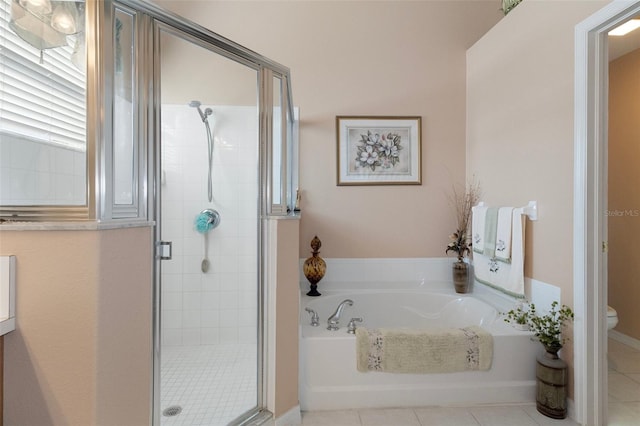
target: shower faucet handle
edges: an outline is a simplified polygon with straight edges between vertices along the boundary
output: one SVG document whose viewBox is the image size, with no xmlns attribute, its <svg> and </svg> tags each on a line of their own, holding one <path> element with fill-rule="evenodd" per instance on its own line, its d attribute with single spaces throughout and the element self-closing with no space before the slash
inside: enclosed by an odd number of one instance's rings
<svg viewBox="0 0 640 426">
<path fill-rule="evenodd" d="M 319 316 L 316 311 L 307 307 L 305 310 L 306 311 L 310 314 L 311 314 L 311 326 L 315 326 L 313 327 L 319 326 Z"/>
<path fill-rule="evenodd" d="M 348 324 L 347 329 L 347 333 L 351 334 L 355 334 L 356 330 L 356 327 L 355 322 L 362 322 L 363 320 L 363 318 L 359 317 L 357 318 L 351 318 L 351 319 Z"/>
</svg>

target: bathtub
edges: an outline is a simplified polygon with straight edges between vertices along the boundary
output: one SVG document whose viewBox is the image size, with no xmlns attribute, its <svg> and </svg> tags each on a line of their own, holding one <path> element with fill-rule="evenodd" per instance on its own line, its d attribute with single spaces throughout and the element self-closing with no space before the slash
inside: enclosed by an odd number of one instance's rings
<svg viewBox="0 0 640 426">
<path fill-rule="evenodd" d="M 330 286 L 341 290 L 323 290 L 321 297 L 309 297 L 302 293 L 300 323 L 300 406 L 302 410 L 323 410 L 353 408 L 412 407 L 417 406 L 531 402 L 535 400 L 535 357 L 541 349 L 540 344 L 531 340 L 531 333 L 516 330 L 504 321 L 500 313 L 504 308 L 492 303 L 489 297 L 480 297 L 473 294 L 457 295 L 451 283 L 386 283 L 356 285 L 346 284 Z M 387 327 L 410 328 L 445 328 L 478 325 L 493 334 L 494 352 L 491 370 L 475 371 L 440 374 L 398 374 L 378 372 L 361 373 L 357 371 L 356 362 L 355 335 L 347 334 L 347 323 L 356 316 L 364 320 L 356 326 L 371 328 Z M 347 298 L 355 303 L 344 308 L 338 331 L 327 331 L 327 318 L 332 315 L 339 303 Z M 307 306 L 319 314 L 321 324 L 317 327 L 310 326 L 310 316 L 305 310 Z"/>
</svg>

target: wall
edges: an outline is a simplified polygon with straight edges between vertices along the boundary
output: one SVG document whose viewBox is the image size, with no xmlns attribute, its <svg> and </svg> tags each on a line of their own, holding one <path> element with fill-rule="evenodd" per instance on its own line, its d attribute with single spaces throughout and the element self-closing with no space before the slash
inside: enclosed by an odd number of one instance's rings
<svg viewBox="0 0 640 426">
<path fill-rule="evenodd" d="M 604 1 L 584 1 L 558 2 L 527 0 L 519 5 L 470 49 L 467 55 L 467 175 L 475 174 L 482 183 L 487 203 L 497 205 L 524 205 L 530 200 L 538 200 L 539 217 L 537 222 L 527 221 L 525 271 L 526 276 L 561 288 L 561 301 L 569 306 L 573 305 L 573 214 L 574 78 L 574 26 L 608 3 Z M 569 343 L 563 350 L 563 358 L 572 364 L 572 348 Z"/>
<path fill-rule="evenodd" d="M 637 284 L 640 277 L 640 265 L 637 261 L 635 236 L 640 235 L 640 191 L 634 183 L 639 181 L 638 161 L 640 157 L 640 129 L 637 124 L 640 110 L 640 48 L 611 62 L 609 68 L 609 90 L 608 189 L 608 214 L 609 249 L 608 258 L 608 290 L 609 304 L 617 310 L 619 319 L 616 331 L 640 340 L 640 317 L 637 313 L 637 300 L 640 300 L 640 288 Z"/>
<path fill-rule="evenodd" d="M 173 260 L 162 261 L 162 344 L 171 346 L 228 343 L 255 343 L 257 308 L 257 223 L 258 175 L 257 113 L 256 107 L 239 107 L 203 105 L 202 109 L 211 107 L 214 111 L 210 121 L 215 139 L 212 173 L 213 201 L 209 202 L 207 196 L 207 139 L 205 127 L 195 109 L 184 105 L 162 105 L 162 167 L 163 171 L 162 196 L 162 238 L 173 242 Z M 210 269 L 206 274 L 201 271 L 201 264 L 204 254 L 204 236 L 195 230 L 194 219 L 204 208 L 212 208 L 220 212 L 220 225 L 207 234 Z"/>
<path fill-rule="evenodd" d="M 525 276 L 562 287 L 563 303 L 572 304 L 573 158 L 574 26 L 607 3 L 602 1 L 556 2 L 529 0 L 518 6 L 469 50 L 467 71 L 467 173 L 477 175 L 483 186 L 486 200 L 489 204 L 525 205 L 528 200 L 538 200 L 539 216 L 537 223 L 527 222 Z"/>
<path fill-rule="evenodd" d="M 276 301 L 276 333 L 275 340 L 277 355 L 275 362 L 275 393 L 274 414 L 275 418 L 280 417 L 293 407 L 298 406 L 298 345 L 299 325 L 298 321 L 299 297 L 297 245 L 290 243 L 299 239 L 299 231 L 300 221 L 295 219 L 287 219 L 283 220 L 272 220 L 277 240 Z"/>
<path fill-rule="evenodd" d="M 453 213 L 446 199 L 453 182 L 463 182 L 465 173 L 465 51 L 501 17 L 500 1 L 348 1 L 291 2 L 287 1 L 162 1 L 162 5 L 222 35 L 291 68 L 294 104 L 300 108 L 300 182 L 303 216 L 301 224 L 299 257 L 308 258 L 310 241 L 316 233 L 323 242 L 322 256 L 334 258 L 388 257 L 441 257 L 454 226 Z M 336 187 L 336 148 L 335 119 L 337 115 L 418 115 L 423 117 L 422 186 L 374 186 Z M 191 90 L 188 79 L 182 83 L 185 91 Z"/>
<path fill-rule="evenodd" d="M 152 228 L 137 228 L 103 231 L 12 231 L 0 229 L 0 254 L 17 256 L 16 287 L 16 330 L 5 336 L 5 374 L 4 425 L 47 425 L 51 424 L 86 425 L 141 425 L 150 423 L 152 363 L 151 338 Z"/>
</svg>

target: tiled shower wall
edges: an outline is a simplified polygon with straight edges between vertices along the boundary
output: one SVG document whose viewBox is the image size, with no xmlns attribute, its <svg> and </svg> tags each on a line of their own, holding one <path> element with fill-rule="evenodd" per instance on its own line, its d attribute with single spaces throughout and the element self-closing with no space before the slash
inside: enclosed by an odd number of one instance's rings
<svg viewBox="0 0 640 426">
<path fill-rule="evenodd" d="M 162 174 L 161 195 L 162 205 L 161 224 L 162 240 L 172 241 L 173 259 L 162 262 L 161 285 L 162 292 L 161 311 L 162 344 L 171 346 L 245 342 L 256 342 L 257 325 L 258 171 L 257 109 L 253 107 L 203 106 L 212 108 L 214 112 L 209 118 L 215 141 L 213 168 L 213 202 L 207 200 L 207 172 L 208 162 L 206 129 L 196 109 L 185 105 L 163 105 L 162 110 Z M 220 226 L 208 233 L 208 255 L 211 265 L 207 274 L 201 271 L 205 238 L 193 228 L 196 216 L 205 208 L 213 208 L 221 214 Z"/>
</svg>

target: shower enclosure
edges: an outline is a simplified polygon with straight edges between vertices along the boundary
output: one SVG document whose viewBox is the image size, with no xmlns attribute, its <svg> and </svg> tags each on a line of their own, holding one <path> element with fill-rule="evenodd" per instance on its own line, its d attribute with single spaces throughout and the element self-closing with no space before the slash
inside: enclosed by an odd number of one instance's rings
<svg viewBox="0 0 640 426">
<path fill-rule="evenodd" d="M 265 308 L 266 262 L 268 236 L 264 224 L 271 215 L 286 215 L 291 208 L 295 182 L 292 163 L 293 111 L 291 107 L 287 69 L 206 30 L 148 4 L 137 2 L 127 2 L 137 9 L 115 6 L 115 43 L 126 43 L 127 30 L 142 22 L 141 11 L 152 18 L 147 24 L 153 34 L 153 82 L 152 99 L 155 141 L 149 152 L 154 159 L 153 174 L 154 189 L 153 206 L 157 243 L 160 248 L 155 273 L 156 287 L 154 425 L 224 425 L 255 421 L 268 415 L 266 396 Z M 122 73 L 126 75 L 126 65 L 135 63 L 135 52 L 115 45 L 115 51 L 133 56 L 120 58 Z"/>
<path fill-rule="evenodd" d="M 157 55 L 159 90 L 159 184 L 156 189 L 158 240 L 172 243 L 172 258 L 160 262 L 158 277 L 159 303 L 159 369 L 158 425 L 227 425 L 255 415 L 264 407 L 263 388 L 264 369 L 263 344 L 263 248 L 262 215 L 268 211 L 286 213 L 286 201 L 292 191 L 282 186 L 286 147 L 282 143 L 289 113 L 280 107 L 281 100 L 288 96 L 285 76 L 224 51 L 189 33 L 158 23 L 156 51 Z M 274 149 L 267 149 L 263 133 L 268 132 Z M 275 185 L 276 191 L 267 191 L 267 180 Z M 271 118 L 265 123 L 265 102 Z M 267 201 L 267 193 L 279 194 Z"/>
<path fill-rule="evenodd" d="M 259 71 L 207 49 L 188 37 L 160 31 L 161 119 L 160 147 L 161 155 L 160 216 L 161 240 L 172 241 L 173 259 L 163 261 L 160 277 L 161 302 L 160 393 L 161 425 L 192 424 L 224 425 L 257 406 L 259 369 L 258 360 L 259 248 L 259 116 L 257 84 Z M 209 230 L 207 210 L 219 213 L 219 225 Z"/>
</svg>

